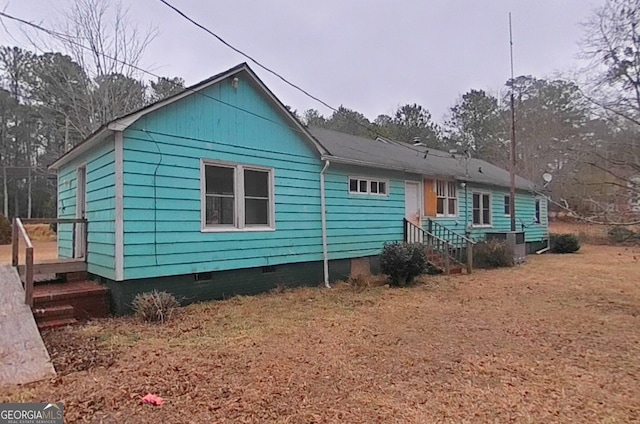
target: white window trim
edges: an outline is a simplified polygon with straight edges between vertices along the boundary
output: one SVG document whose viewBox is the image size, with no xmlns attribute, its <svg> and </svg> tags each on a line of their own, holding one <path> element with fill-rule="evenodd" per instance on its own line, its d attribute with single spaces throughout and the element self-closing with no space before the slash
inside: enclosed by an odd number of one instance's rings
<svg viewBox="0 0 640 424">
<path fill-rule="evenodd" d="M 390 189 L 389 184 L 389 180 L 369 177 L 357 176 L 348 176 L 347 183 L 348 193 L 351 195 L 369 196 L 388 197 Z M 358 181 L 358 188 L 361 181 L 367 181 L 367 192 L 351 191 L 350 182 L 353 178 Z M 371 182 L 384 183 L 386 188 L 386 193 L 370 193 Z"/>
<path fill-rule="evenodd" d="M 504 210 L 504 205 L 505 207 L 504 201 L 508 198 L 510 198 L 510 194 L 505 194 L 503 198 L 503 212 Z M 508 214 L 504 214 L 505 217 L 511 217 L 511 213 Z M 511 209 L 511 206 L 509 202 L 509 209 Z M 511 212 L 511 210 L 509 211 Z"/>
<path fill-rule="evenodd" d="M 542 225 L 542 199 L 538 197 L 537 196 L 534 200 L 534 224 L 537 225 Z M 539 219 L 537 219 L 536 212 L 536 204 L 538 205 Z"/>
<path fill-rule="evenodd" d="M 201 209 L 201 232 L 206 233 L 235 232 L 256 232 L 275 231 L 275 180 L 273 168 L 207 159 L 201 159 L 200 173 Z M 206 178 L 205 169 L 207 165 L 230 168 L 234 168 L 234 202 L 235 212 L 233 225 L 213 227 L 206 225 Z M 251 225 L 247 226 L 245 223 L 244 170 L 250 170 L 268 172 L 269 196 L 269 203 L 268 207 L 269 219 L 269 225 Z"/>
<path fill-rule="evenodd" d="M 485 191 L 472 191 L 471 196 L 471 220 L 473 228 L 492 228 L 494 220 L 493 213 L 493 197 L 491 192 Z M 483 195 L 489 195 L 489 214 L 491 222 L 490 224 L 473 224 L 473 196 L 474 194 Z M 481 217 L 482 215 L 482 207 L 481 209 Z"/>
<path fill-rule="evenodd" d="M 456 182 L 451 180 L 441 180 L 433 179 L 434 188 L 436 193 L 436 203 L 438 198 L 437 190 L 437 186 L 438 182 L 443 182 L 445 185 L 445 190 L 446 196 L 442 198 L 444 199 L 444 204 L 447 212 L 443 214 L 437 213 L 437 203 L 436 206 L 436 217 L 452 217 L 454 218 L 459 216 L 459 206 L 458 187 Z M 453 214 L 449 212 L 448 207 L 448 202 L 450 199 L 454 199 L 454 197 L 449 197 L 448 194 L 449 184 L 454 184 L 456 192 L 455 198 L 456 202 L 455 212 Z"/>
</svg>

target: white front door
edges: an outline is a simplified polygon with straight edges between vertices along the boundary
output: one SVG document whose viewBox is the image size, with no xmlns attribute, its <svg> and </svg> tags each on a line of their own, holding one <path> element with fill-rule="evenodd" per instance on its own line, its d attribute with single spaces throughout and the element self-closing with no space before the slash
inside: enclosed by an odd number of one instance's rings
<svg viewBox="0 0 640 424">
<path fill-rule="evenodd" d="M 407 220 L 415 225 L 420 226 L 421 222 L 420 197 L 420 184 L 417 182 L 413 182 L 407 181 L 405 184 L 405 216 Z"/>
<path fill-rule="evenodd" d="M 80 219 L 86 217 L 86 167 L 83 166 L 77 169 L 76 193 L 76 218 Z M 86 236 L 84 225 L 77 222 L 74 226 L 74 238 L 75 242 L 74 249 L 74 258 L 81 258 L 85 256 Z"/>
</svg>

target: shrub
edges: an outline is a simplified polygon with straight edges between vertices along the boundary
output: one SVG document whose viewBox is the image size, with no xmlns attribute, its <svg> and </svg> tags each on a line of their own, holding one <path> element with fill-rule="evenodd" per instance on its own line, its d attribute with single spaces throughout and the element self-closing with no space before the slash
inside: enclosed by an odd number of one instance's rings
<svg viewBox="0 0 640 424">
<path fill-rule="evenodd" d="M 7 218 L 4 215 L 0 214 L 0 245 L 9 244 L 11 243 L 12 229 L 11 224 Z"/>
<path fill-rule="evenodd" d="M 425 273 L 429 268 L 424 245 L 417 243 L 402 243 L 395 242 L 385 244 L 381 256 L 380 261 L 381 271 L 389 276 L 391 286 L 401 286 L 412 283 L 415 277 Z"/>
<path fill-rule="evenodd" d="M 630 229 L 625 227 L 620 226 L 616 226 L 611 228 L 608 232 L 609 240 L 615 243 L 619 243 L 632 242 L 636 240 L 640 240 L 640 233 L 637 233 Z"/>
<path fill-rule="evenodd" d="M 160 322 L 162 323 L 169 320 L 174 311 L 181 305 L 174 296 L 168 292 L 153 290 L 154 291 L 137 294 L 132 302 L 132 306 L 137 316 L 143 320 L 149 322 Z"/>
<path fill-rule="evenodd" d="M 503 267 L 509 267 L 514 266 L 514 262 L 513 253 L 507 242 L 503 240 L 494 239 L 478 243 L 473 247 L 473 261 L 474 267 L 489 269 Z"/>
<path fill-rule="evenodd" d="M 550 234 L 550 249 L 552 253 L 560 253 L 560 254 L 577 252 L 580 248 L 580 244 L 579 240 L 577 236 L 573 234 Z"/>
</svg>

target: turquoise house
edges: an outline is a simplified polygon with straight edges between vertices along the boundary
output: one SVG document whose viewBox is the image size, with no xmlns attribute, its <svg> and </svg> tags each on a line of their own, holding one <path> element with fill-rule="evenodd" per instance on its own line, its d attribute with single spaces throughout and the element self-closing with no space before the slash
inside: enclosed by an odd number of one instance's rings
<svg viewBox="0 0 640 424">
<path fill-rule="evenodd" d="M 373 140 L 302 126 L 245 63 L 192 86 L 181 93 L 106 124 L 51 165 L 58 175 L 58 218 L 84 217 L 88 220 L 87 240 L 62 225 L 57 232 L 60 257 L 86 256 L 89 275 L 111 288 L 114 312 L 125 312 L 134 294 L 154 289 L 171 291 L 188 302 L 264 291 L 277 285 L 320 284 L 344 278 L 353 272 L 376 267 L 377 256 L 385 242 L 404 240 L 405 218 L 426 229 L 436 221 L 477 240 L 487 231 L 508 229 L 508 211 L 504 210 L 504 196 L 508 194 L 508 173 L 485 162 L 474 160 L 465 161 L 442 152 L 425 152 L 423 148 L 381 139 Z M 542 245 L 547 237 L 547 207 L 531 182 L 519 179 L 516 212 L 530 246 Z"/>
</svg>

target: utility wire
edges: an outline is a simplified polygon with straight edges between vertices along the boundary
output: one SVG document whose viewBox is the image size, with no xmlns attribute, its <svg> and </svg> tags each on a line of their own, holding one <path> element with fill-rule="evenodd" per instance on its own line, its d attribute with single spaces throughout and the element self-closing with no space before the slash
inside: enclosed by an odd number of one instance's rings
<svg viewBox="0 0 640 424">
<path fill-rule="evenodd" d="M 70 35 L 57 32 L 39 25 L 0 11 L 0 16 L 17 22 L 21 24 L 26 25 L 76 46 L 89 51 L 95 54 L 99 54 L 105 58 L 112 60 L 159 79 L 163 79 L 173 84 L 180 89 L 194 93 L 210 99 L 216 102 L 235 109 L 264 120 L 268 121 L 272 123 L 292 130 L 299 133 L 303 133 L 300 129 L 281 123 L 270 118 L 232 104 L 208 95 L 204 93 L 200 90 L 196 90 L 190 87 L 184 87 L 174 82 L 168 78 L 163 77 L 153 72 L 114 57 L 102 52 L 96 52 L 91 48 L 73 40 Z"/>
<path fill-rule="evenodd" d="M 191 23 L 214 37 L 226 46 L 248 59 L 264 70 L 275 76 L 290 86 L 301 92 L 310 98 L 320 103 L 335 112 L 339 113 L 338 110 L 319 98 L 311 94 L 299 86 L 293 83 L 272 69 L 264 65 L 256 59 L 239 49 L 235 47 L 211 30 L 199 23 L 165 0 L 158 0 Z"/>
<path fill-rule="evenodd" d="M 166 6 L 194 25 L 215 38 L 226 46 L 255 64 L 262 69 L 278 78 L 288 85 L 299 91 L 308 97 L 316 101 L 355 124 L 364 128 L 377 136 L 382 137 L 375 129 L 351 118 L 326 102 L 310 93 L 296 84 L 290 81 L 277 72 L 263 64 L 258 60 L 229 43 L 220 36 L 202 24 L 199 23 L 182 11 L 165 0 L 158 0 Z"/>
</svg>

